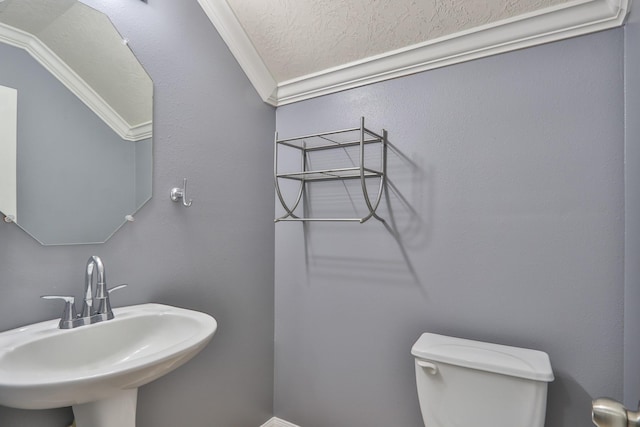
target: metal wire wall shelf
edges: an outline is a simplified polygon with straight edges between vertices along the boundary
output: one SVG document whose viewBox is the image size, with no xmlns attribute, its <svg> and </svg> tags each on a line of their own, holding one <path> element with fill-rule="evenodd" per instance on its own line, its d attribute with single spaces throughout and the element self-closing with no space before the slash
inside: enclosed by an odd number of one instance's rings
<svg viewBox="0 0 640 427">
<path fill-rule="evenodd" d="M 286 213 L 274 221 L 349 221 L 363 223 L 372 217 L 385 222 L 376 212 L 381 200 L 386 180 L 387 146 L 386 130 L 382 130 L 382 135 L 378 134 L 366 128 L 362 117 L 360 121 L 360 127 L 321 133 L 286 139 L 278 139 L 278 133 L 275 134 L 274 147 L 274 174 L 276 193 Z M 362 191 L 367 213 L 363 217 L 355 218 L 325 218 L 299 217 L 295 212 L 303 198 L 307 183 L 337 180 L 360 180 Z M 355 164 L 349 167 L 329 168 L 310 170 L 309 157 L 311 153 L 337 149 L 343 149 L 345 156 Z M 278 154 L 280 146 L 299 150 L 301 159 L 301 170 L 287 173 L 279 173 Z M 286 203 L 279 184 L 282 179 L 287 180 L 299 181 L 300 185 L 296 199 L 291 207 Z M 372 144 L 379 144 L 380 148 L 379 159 L 380 163 L 379 170 L 365 166 L 365 147 Z M 372 178 L 379 178 L 379 184 L 375 198 L 371 199 L 366 181 Z M 356 161 L 346 151 L 350 148 L 359 150 Z"/>
</svg>

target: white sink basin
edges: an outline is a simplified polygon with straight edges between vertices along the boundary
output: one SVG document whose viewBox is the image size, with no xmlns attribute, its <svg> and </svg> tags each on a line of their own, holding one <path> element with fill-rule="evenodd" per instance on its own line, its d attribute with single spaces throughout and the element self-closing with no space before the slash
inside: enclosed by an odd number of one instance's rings
<svg viewBox="0 0 640 427">
<path fill-rule="evenodd" d="M 164 375 L 183 364 L 199 352 L 211 339 L 217 328 L 217 322 L 213 317 L 200 312 L 157 304 L 144 304 L 113 309 L 116 318 L 101 323 L 64 330 L 58 328 L 58 320 L 51 320 L 0 333 L 0 405 L 26 409 L 43 409 L 73 406 L 78 427 L 82 427 L 79 415 L 87 420 L 83 424 L 95 427 L 116 425 L 125 427 L 135 425 L 135 405 L 137 388 Z M 105 402 L 110 411 L 118 410 L 122 399 L 130 406 L 133 398 L 133 420 L 97 420 L 105 417 L 96 413 L 96 402 Z"/>
</svg>

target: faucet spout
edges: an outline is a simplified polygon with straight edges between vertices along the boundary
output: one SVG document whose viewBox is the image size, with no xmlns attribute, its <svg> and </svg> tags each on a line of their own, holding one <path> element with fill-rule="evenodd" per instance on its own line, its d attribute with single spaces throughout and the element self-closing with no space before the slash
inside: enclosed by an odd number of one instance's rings
<svg viewBox="0 0 640 427">
<path fill-rule="evenodd" d="M 98 256 L 91 256 L 87 262 L 85 283 L 84 290 L 83 306 L 81 314 L 81 318 L 89 318 L 94 314 L 93 303 L 93 282 L 94 270 L 97 276 L 97 283 L 96 288 L 99 288 L 99 283 L 105 281 L 104 265 Z M 96 295 L 98 290 L 96 289 Z"/>
<path fill-rule="evenodd" d="M 104 265 L 99 256 L 91 256 L 87 263 L 84 301 L 82 317 L 91 317 L 93 322 L 103 320 L 108 320 L 114 317 L 109 302 L 108 293 L 106 287 L 106 277 Z M 96 278 L 95 293 L 93 290 L 93 281 L 94 275 Z"/>
</svg>

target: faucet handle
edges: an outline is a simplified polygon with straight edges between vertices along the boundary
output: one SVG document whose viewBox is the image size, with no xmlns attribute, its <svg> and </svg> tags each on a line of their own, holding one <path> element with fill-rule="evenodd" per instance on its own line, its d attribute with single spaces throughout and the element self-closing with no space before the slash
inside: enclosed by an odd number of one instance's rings
<svg viewBox="0 0 640 427">
<path fill-rule="evenodd" d="M 71 296 L 45 295 L 40 298 L 50 300 L 57 299 L 62 299 L 65 303 L 63 314 L 60 320 L 59 327 L 61 329 L 69 329 L 74 327 L 74 320 L 76 320 L 77 316 L 75 305 L 75 298 Z"/>
<path fill-rule="evenodd" d="M 128 286 L 128 284 L 122 284 L 115 286 L 111 288 L 107 289 L 108 294 L 110 294 L 115 291 L 122 289 Z"/>
<path fill-rule="evenodd" d="M 94 313 L 91 318 L 91 323 L 96 323 L 101 321 L 113 319 L 114 315 L 111 307 L 110 298 L 110 294 L 114 291 L 121 289 L 127 286 L 127 284 L 122 284 L 106 290 L 105 296 L 101 298 L 94 298 L 94 304 L 97 303 L 94 307 L 95 308 Z"/>
<path fill-rule="evenodd" d="M 113 318 L 113 313 L 110 301 L 110 296 L 112 292 L 122 289 L 128 286 L 127 284 L 121 284 L 108 289 L 107 290 L 106 297 L 100 301 L 102 301 L 102 305 L 98 308 L 97 313 L 106 313 L 107 317 L 107 320 Z"/>
</svg>

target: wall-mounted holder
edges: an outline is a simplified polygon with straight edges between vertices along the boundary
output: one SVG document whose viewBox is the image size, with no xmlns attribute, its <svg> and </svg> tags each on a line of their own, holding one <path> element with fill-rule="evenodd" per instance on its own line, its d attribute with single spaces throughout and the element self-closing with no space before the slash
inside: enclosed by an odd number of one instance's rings
<svg viewBox="0 0 640 427">
<path fill-rule="evenodd" d="M 386 180 L 387 148 L 387 132 L 383 129 L 380 135 L 366 128 L 364 117 L 361 117 L 359 127 L 320 133 L 285 139 L 278 139 L 278 133 L 275 134 L 274 153 L 274 173 L 276 194 L 286 212 L 283 216 L 276 218 L 274 222 L 287 221 L 341 221 L 363 223 L 372 218 L 385 222 L 376 212 L 381 200 Z M 367 213 L 363 217 L 351 218 L 320 218 L 299 216 L 294 213 L 302 200 L 307 184 L 314 182 L 345 180 L 351 179 L 359 180 Z M 310 170 L 308 158 L 309 154 L 317 151 L 341 149 L 345 152 L 348 147 L 358 148 L 358 154 L 357 159 L 352 159 L 352 167 Z M 301 159 L 301 169 L 292 173 L 278 173 L 278 153 L 280 145 L 299 150 Z M 280 179 L 294 180 L 300 183 L 298 194 L 292 205 L 287 204 L 281 191 L 280 184 Z M 380 167 L 375 169 L 365 166 L 365 147 L 371 144 L 378 145 L 380 151 L 379 155 Z M 369 193 L 366 183 L 370 179 L 379 179 L 378 191 L 374 199 Z"/>
<path fill-rule="evenodd" d="M 192 198 L 187 203 L 187 180 L 185 177 L 183 180 L 183 188 L 176 187 L 172 188 L 170 192 L 170 197 L 172 201 L 177 202 L 182 201 L 182 205 L 189 208 L 192 204 Z"/>
<path fill-rule="evenodd" d="M 8 216 L 4 216 L 3 221 L 6 223 L 11 223 L 15 222 L 15 220 L 14 216 L 10 215 L 6 215 Z"/>
</svg>

